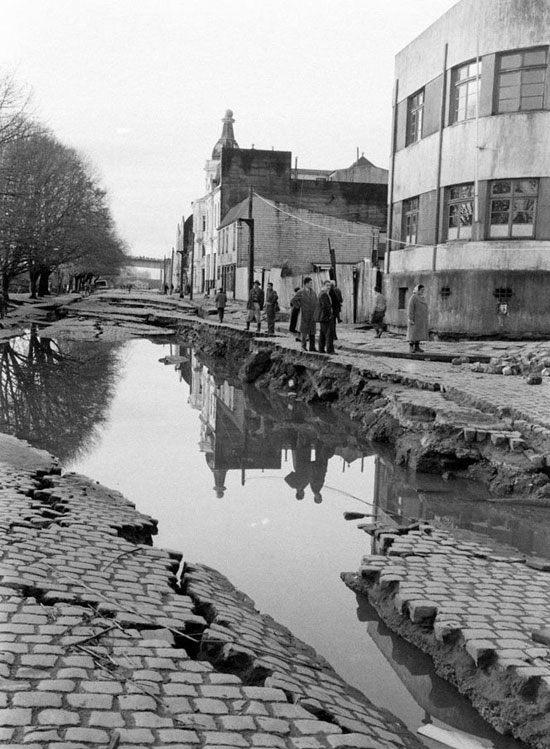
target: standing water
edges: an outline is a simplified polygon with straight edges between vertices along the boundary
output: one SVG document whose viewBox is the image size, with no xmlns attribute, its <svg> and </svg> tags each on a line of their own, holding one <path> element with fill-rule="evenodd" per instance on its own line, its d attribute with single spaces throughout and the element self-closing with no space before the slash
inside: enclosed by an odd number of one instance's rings
<svg viewBox="0 0 550 749">
<path fill-rule="evenodd" d="M 388 630 L 365 599 L 353 595 L 340 581 L 340 571 L 356 570 L 362 555 L 370 552 L 370 538 L 342 518 L 344 510 L 403 518 L 430 518 L 459 533 L 503 545 L 511 539 L 525 551 L 541 552 L 548 547 L 548 517 L 515 515 L 513 509 L 460 500 L 449 494 L 450 485 L 429 477 L 413 479 L 356 437 L 353 426 L 330 411 L 317 411 L 287 399 L 269 398 L 254 388 L 243 389 L 221 361 L 211 370 L 193 351 L 183 346 L 154 344 L 141 340 L 123 344 L 57 343 L 33 334 L 1 347 L 0 427 L 60 456 L 64 470 L 80 472 L 118 490 L 159 521 L 156 545 L 181 551 L 185 560 L 202 562 L 219 570 L 255 600 L 257 607 L 291 629 L 299 637 L 317 649 L 347 681 L 362 690 L 373 702 L 389 708 L 414 730 L 427 721 L 477 736 L 483 746 L 510 749 L 520 744 L 496 734 L 452 687 L 434 674 L 430 659 Z M 461 486 L 461 496 L 476 493 Z"/>
</svg>

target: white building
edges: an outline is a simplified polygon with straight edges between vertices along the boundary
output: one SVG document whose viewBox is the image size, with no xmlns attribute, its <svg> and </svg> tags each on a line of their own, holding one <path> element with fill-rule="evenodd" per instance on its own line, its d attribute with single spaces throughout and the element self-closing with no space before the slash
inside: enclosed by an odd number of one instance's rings
<svg viewBox="0 0 550 749">
<path fill-rule="evenodd" d="M 206 192 L 204 196 L 193 202 L 194 260 L 194 276 L 192 283 L 194 292 L 208 292 L 216 286 L 216 282 L 218 270 L 217 264 L 218 250 L 218 233 L 217 229 L 221 218 L 221 181 L 220 172 L 222 147 L 231 148 L 239 148 L 233 133 L 233 114 L 232 110 L 227 110 L 223 121 L 223 127 L 221 136 L 214 147 L 211 159 L 207 160 L 205 167 L 206 178 L 205 183 Z"/>
<path fill-rule="evenodd" d="M 548 69 L 550 34 L 550 2 L 546 0 L 461 0 L 396 56 L 394 121 L 389 190 L 389 251 L 386 255 L 386 290 L 388 298 L 388 321 L 395 326 L 405 326 L 407 299 L 414 285 L 420 282 L 427 287 L 431 329 L 448 334 L 524 336 L 550 334 L 550 74 Z"/>
</svg>

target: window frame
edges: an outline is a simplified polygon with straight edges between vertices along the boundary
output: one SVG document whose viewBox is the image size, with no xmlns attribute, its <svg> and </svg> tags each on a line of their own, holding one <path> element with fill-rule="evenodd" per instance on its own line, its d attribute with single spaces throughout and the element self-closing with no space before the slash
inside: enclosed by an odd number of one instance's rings
<svg viewBox="0 0 550 749">
<path fill-rule="evenodd" d="M 540 179 L 537 177 L 520 177 L 522 178 L 499 179 L 490 181 L 487 205 L 487 238 L 490 240 L 519 240 L 532 239 L 536 237 L 536 231 L 537 213 L 540 188 Z M 514 234 L 513 229 L 514 225 L 519 226 L 523 224 L 513 221 L 514 215 L 518 209 L 514 207 L 515 200 L 520 200 L 523 199 L 532 199 L 534 204 L 532 210 L 532 230 L 530 234 Z M 506 212 L 508 215 L 506 235 L 496 236 L 492 235 L 491 230 L 493 226 L 503 226 L 506 224 L 492 224 L 492 217 L 497 213 L 505 213 L 503 209 L 496 211 L 493 210 L 493 203 L 500 201 L 509 201 L 509 206 Z M 526 180 L 530 180 L 536 183 L 536 191 L 532 193 L 528 193 L 516 191 L 516 184 Z M 510 182 L 510 192 L 493 193 L 494 186 L 498 183 L 505 183 Z"/>
<path fill-rule="evenodd" d="M 449 124 L 475 119 L 479 102 L 479 97 L 481 92 L 482 58 L 478 56 L 452 68 L 451 73 L 450 99 L 449 106 Z M 459 94 L 460 89 L 464 88 L 466 91 L 466 101 L 469 101 L 468 88 L 470 84 L 477 81 L 477 90 L 474 94 L 475 104 L 474 114 L 470 116 L 458 117 L 458 104 L 460 99 Z M 459 72 L 465 68 L 475 65 L 475 74 L 466 76 L 463 80 L 459 78 Z M 466 112 L 469 109 L 466 103 Z"/>
<path fill-rule="evenodd" d="M 409 247 L 416 246 L 418 242 L 419 216 L 420 210 L 420 196 L 413 196 L 413 197 L 403 200 L 402 213 L 402 234 L 404 242 L 404 246 Z M 410 221 L 414 216 L 415 222 L 415 230 L 414 235 L 409 232 Z M 414 236 L 414 242 L 408 240 L 409 236 Z"/>
<path fill-rule="evenodd" d="M 445 222 L 445 237 L 447 242 L 462 241 L 471 241 L 473 228 L 475 192 L 475 182 L 467 182 L 446 186 Z M 456 237 L 449 237 L 451 213 L 452 206 L 462 205 L 467 203 L 471 203 L 471 221 L 469 225 L 470 229 L 469 236 L 465 237 L 460 237 L 460 223 L 457 228 L 458 232 Z M 451 197 L 451 191 L 458 188 L 471 187 L 471 194 L 454 198 Z"/>
<path fill-rule="evenodd" d="M 405 146 L 408 146 L 420 141 L 423 136 L 424 113 L 425 101 L 425 88 L 423 87 L 407 98 L 407 118 L 406 123 Z M 420 103 L 413 105 L 413 101 L 421 95 L 422 99 Z"/>
<path fill-rule="evenodd" d="M 549 45 L 540 45 L 538 46 L 503 51 L 497 54 L 495 69 L 495 74 L 493 104 L 493 114 L 513 114 L 519 112 L 539 111 L 545 109 L 546 91 L 548 83 L 549 49 Z M 544 70 L 544 76 L 541 84 L 542 96 L 541 105 L 536 107 L 521 107 L 522 98 L 522 86 L 537 85 L 537 84 L 522 81 L 523 72 L 535 71 L 533 70 Z M 518 98 L 518 109 L 500 109 L 501 76 L 514 73 L 520 73 L 519 91 Z M 525 54 L 542 51 L 545 53 L 545 62 L 536 64 L 524 65 Z M 521 63 L 519 67 L 507 68 L 502 68 L 502 62 L 507 56 L 521 55 Z"/>
</svg>

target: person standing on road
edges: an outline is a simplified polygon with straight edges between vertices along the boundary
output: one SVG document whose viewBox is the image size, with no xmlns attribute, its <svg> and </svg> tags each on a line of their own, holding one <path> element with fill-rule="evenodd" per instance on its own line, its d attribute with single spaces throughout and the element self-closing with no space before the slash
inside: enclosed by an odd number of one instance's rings
<svg viewBox="0 0 550 749">
<path fill-rule="evenodd" d="M 425 290 L 423 284 L 418 284 L 414 289 L 408 305 L 408 316 L 407 337 L 410 353 L 422 352 L 423 351 L 420 347 L 420 341 L 424 341 L 428 339 L 428 306 L 424 296 Z"/>
<path fill-rule="evenodd" d="M 311 277 L 305 277 L 303 283 L 303 287 L 294 299 L 299 298 L 301 315 L 300 327 L 301 337 L 301 345 L 303 350 L 307 350 L 307 343 L 309 340 L 309 351 L 316 351 L 315 345 L 316 323 L 315 317 L 317 308 L 317 295 L 312 287 L 312 281 Z"/>
<path fill-rule="evenodd" d="M 330 354 L 334 353 L 333 336 L 333 330 L 334 314 L 330 296 L 331 286 L 331 281 L 327 279 L 324 283 L 318 298 L 317 319 L 320 324 L 319 342 L 318 349 L 320 353 L 326 353 Z"/>
<path fill-rule="evenodd" d="M 333 340 L 337 340 L 336 327 L 336 322 L 341 322 L 341 311 L 343 303 L 342 291 L 337 286 L 335 280 L 330 280 L 330 296 L 333 314 L 332 325 L 332 336 Z"/>
<path fill-rule="evenodd" d="M 374 307 L 371 318 L 371 323 L 375 331 L 375 335 L 378 339 L 386 329 L 386 325 L 384 321 L 387 305 L 385 297 L 380 291 L 375 291 L 375 298 Z"/>
<path fill-rule="evenodd" d="M 225 291 L 220 287 L 218 293 L 215 298 L 215 303 L 217 310 L 219 318 L 220 323 L 223 323 L 225 307 L 227 302 L 227 297 Z"/>
<path fill-rule="evenodd" d="M 278 293 L 274 290 L 272 282 L 268 282 L 265 300 L 266 308 L 267 330 L 267 336 L 275 336 L 275 322 L 276 314 L 279 309 L 278 298 Z"/>
<path fill-rule="evenodd" d="M 289 327 L 289 332 L 293 334 L 297 334 L 297 325 L 300 312 L 300 306 L 295 304 L 295 300 L 296 296 L 300 291 L 300 287 L 294 287 L 294 295 L 290 302 L 291 309 L 291 313 Z"/>
<path fill-rule="evenodd" d="M 246 330 L 250 330 L 250 324 L 254 319 L 257 324 L 257 332 L 259 333 L 261 329 L 261 314 L 264 304 L 264 293 L 260 285 L 259 281 L 255 281 L 249 293 L 249 297 L 247 305 L 247 311 L 248 309 L 246 324 Z"/>
</svg>

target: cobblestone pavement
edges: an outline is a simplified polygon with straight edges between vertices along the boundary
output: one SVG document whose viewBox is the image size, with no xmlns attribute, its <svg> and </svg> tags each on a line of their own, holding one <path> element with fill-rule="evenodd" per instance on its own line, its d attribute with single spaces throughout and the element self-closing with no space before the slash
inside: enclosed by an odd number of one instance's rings
<svg viewBox="0 0 550 749">
<path fill-rule="evenodd" d="M 388 529 L 371 530 L 375 535 L 375 553 L 364 557 L 356 576 L 343 575 L 345 581 L 356 590 L 360 579 L 374 595 L 374 605 L 388 613 L 388 604 L 399 616 L 386 618 L 389 624 L 432 654 L 443 668 L 442 673 L 463 688 L 499 729 L 510 730 L 533 746 L 550 747 L 550 627 L 550 561 L 497 555 L 489 548 L 476 543 L 457 541 L 448 533 L 426 525 L 400 534 Z M 491 680 L 492 714 L 476 690 L 488 688 L 486 684 L 477 685 L 471 674 L 476 671 Z M 470 657 L 460 664 L 455 647 Z M 401 625 L 404 618 L 415 626 L 403 629 Z M 506 712 L 506 703 L 513 703 L 513 710 Z M 441 646 L 434 651 L 433 643 Z"/>
<path fill-rule="evenodd" d="M 16 749 L 77 749 L 94 746 L 127 749 L 142 747 L 273 747 L 305 749 L 327 747 L 401 748 L 421 745 L 399 720 L 348 686 L 315 652 L 270 618 L 257 612 L 252 601 L 216 572 L 201 566 L 182 563 L 181 553 L 154 548 L 148 542 L 156 521 L 139 513 L 123 496 L 74 473 L 63 477 L 0 465 L 0 744 Z"/>
</svg>

